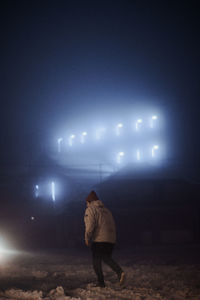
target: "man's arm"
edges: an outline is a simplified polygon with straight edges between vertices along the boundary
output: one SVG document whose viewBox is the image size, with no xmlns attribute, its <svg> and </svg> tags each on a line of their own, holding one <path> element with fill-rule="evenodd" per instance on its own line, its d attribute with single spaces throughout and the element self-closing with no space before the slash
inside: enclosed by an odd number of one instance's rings
<svg viewBox="0 0 200 300">
<path fill-rule="evenodd" d="M 88 207 L 85 212 L 84 220 L 85 224 L 85 242 L 87 246 L 89 246 L 93 236 L 93 233 L 95 229 L 95 218 L 93 210 L 89 207 Z"/>
</svg>

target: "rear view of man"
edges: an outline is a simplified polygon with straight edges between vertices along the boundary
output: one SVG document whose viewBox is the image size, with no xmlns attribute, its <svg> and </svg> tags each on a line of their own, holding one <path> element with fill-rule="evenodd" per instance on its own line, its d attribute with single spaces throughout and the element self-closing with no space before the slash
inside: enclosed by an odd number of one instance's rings
<svg viewBox="0 0 200 300">
<path fill-rule="evenodd" d="M 98 279 L 98 283 L 97 286 L 101 287 L 105 287 L 104 276 L 102 270 L 102 260 L 117 274 L 120 284 L 123 284 L 125 278 L 125 274 L 121 268 L 112 258 L 112 254 L 113 250 L 116 240 L 116 234 L 115 223 L 113 217 L 111 213 L 104 205 L 99 199 L 97 195 L 93 190 L 86 199 L 87 208 L 86 209 L 84 218 L 85 226 L 85 242 L 88 247 L 91 246 L 92 253 L 93 257 L 93 267 Z"/>
</svg>

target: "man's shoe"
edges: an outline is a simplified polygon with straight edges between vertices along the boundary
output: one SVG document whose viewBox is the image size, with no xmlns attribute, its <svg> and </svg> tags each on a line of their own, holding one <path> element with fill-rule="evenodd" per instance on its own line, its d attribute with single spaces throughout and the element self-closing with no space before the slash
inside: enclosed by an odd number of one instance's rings
<svg viewBox="0 0 200 300">
<path fill-rule="evenodd" d="M 119 281 L 120 285 L 123 285 L 125 281 L 125 274 L 126 273 L 122 272 L 119 277 Z"/>
</svg>

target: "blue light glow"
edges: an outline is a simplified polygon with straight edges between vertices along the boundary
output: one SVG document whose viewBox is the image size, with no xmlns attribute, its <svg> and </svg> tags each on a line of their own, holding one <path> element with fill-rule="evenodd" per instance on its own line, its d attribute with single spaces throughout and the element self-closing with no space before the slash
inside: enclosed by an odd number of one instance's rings
<svg viewBox="0 0 200 300">
<path fill-rule="evenodd" d="M 38 198 L 39 196 L 39 185 L 35 185 L 35 197 Z"/>
<path fill-rule="evenodd" d="M 102 127 L 97 129 L 95 134 L 96 140 L 98 140 L 102 139 L 105 134 L 106 130 L 106 128 Z"/>
<path fill-rule="evenodd" d="M 166 148 L 162 115 L 158 110 L 153 109 L 150 111 L 141 110 L 139 113 L 131 111 L 123 116 L 121 111 L 115 118 L 111 113 L 107 119 L 101 114 L 101 119 L 97 118 L 82 122 L 82 124 L 72 124 L 73 128 L 69 128 L 67 132 L 67 137 L 66 141 L 60 139 L 60 143 L 62 147 L 60 155 L 55 156 L 59 164 L 69 166 L 84 166 L 91 169 L 89 166 L 102 164 L 116 168 L 116 162 L 122 166 L 126 164 L 140 162 L 148 164 L 154 161 L 160 164 L 163 163 L 166 158 Z M 67 131 L 63 129 L 61 135 Z M 65 151 L 64 150 L 64 145 L 67 145 Z M 120 149 L 124 151 L 123 153 Z M 40 190 L 40 195 L 42 194 Z"/>
<path fill-rule="evenodd" d="M 141 127 L 141 123 L 142 125 L 143 121 L 142 119 L 138 119 L 136 122 L 136 131 L 140 131 L 139 130 Z"/>
<path fill-rule="evenodd" d="M 76 136 L 73 134 L 71 135 L 70 136 L 68 140 L 69 147 L 70 146 L 72 146 L 74 142 L 74 140 Z"/>
<path fill-rule="evenodd" d="M 58 144 L 58 151 L 60 154 L 61 150 L 61 143 L 63 142 L 63 138 L 58 138 L 57 142 Z"/>
<path fill-rule="evenodd" d="M 137 150 L 137 160 L 140 161 L 141 157 L 140 150 Z"/>
<path fill-rule="evenodd" d="M 85 139 L 87 135 L 87 132 L 85 130 L 83 133 L 82 131 L 81 138 L 81 143 L 84 144 L 85 143 Z"/>
<path fill-rule="evenodd" d="M 55 202 L 55 184 L 53 181 L 51 184 L 51 194 L 53 202 Z"/>
<path fill-rule="evenodd" d="M 122 127 L 123 129 L 123 124 L 122 123 L 118 123 L 116 127 L 116 134 L 118 137 L 121 133 Z"/>
<path fill-rule="evenodd" d="M 123 156 L 124 158 L 125 153 L 123 152 L 119 152 L 117 155 L 117 162 L 119 165 L 122 161 Z"/>
<path fill-rule="evenodd" d="M 150 126 L 151 128 L 155 128 L 156 127 L 156 123 L 158 118 L 157 115 L 153 115 L 150 121 Z"/>
<path fill-rule="evenodd" d="M 158 145 L 154 145 L 152 148 L 152 156 L 154 159 L 156 152 L 156 150 L 160 149 L 159 148 L 159 146 Z"/>
</svg>

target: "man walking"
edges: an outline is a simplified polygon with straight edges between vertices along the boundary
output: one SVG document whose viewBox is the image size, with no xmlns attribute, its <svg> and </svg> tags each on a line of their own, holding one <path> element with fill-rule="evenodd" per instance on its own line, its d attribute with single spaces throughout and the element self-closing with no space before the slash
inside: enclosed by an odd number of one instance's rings
<svg viewBox="0 0 200 300">
<path fill-rule="evenodd" d="M 121 268 L 112 258 L 112 254 L 113 250 L 116 240 L 116 234 L 115 223 L 113 217 L 111 213 L 104 205 L 99 199 L 97 195 L 93 190 L 86 199 L 87 208 L 86 209 L 84 218 L 85 226 L 85 242 L 88 247 L 92 246 L 91 247 L 93 259 L 93 267 L 98 279 L 98 283 L 97 286 L 101 287 L 105 287 L 104 276 L 102 270 L 102 260 L 117 274 L 120 284 L 124 284 L 125 274 Z"/>
</svg>

